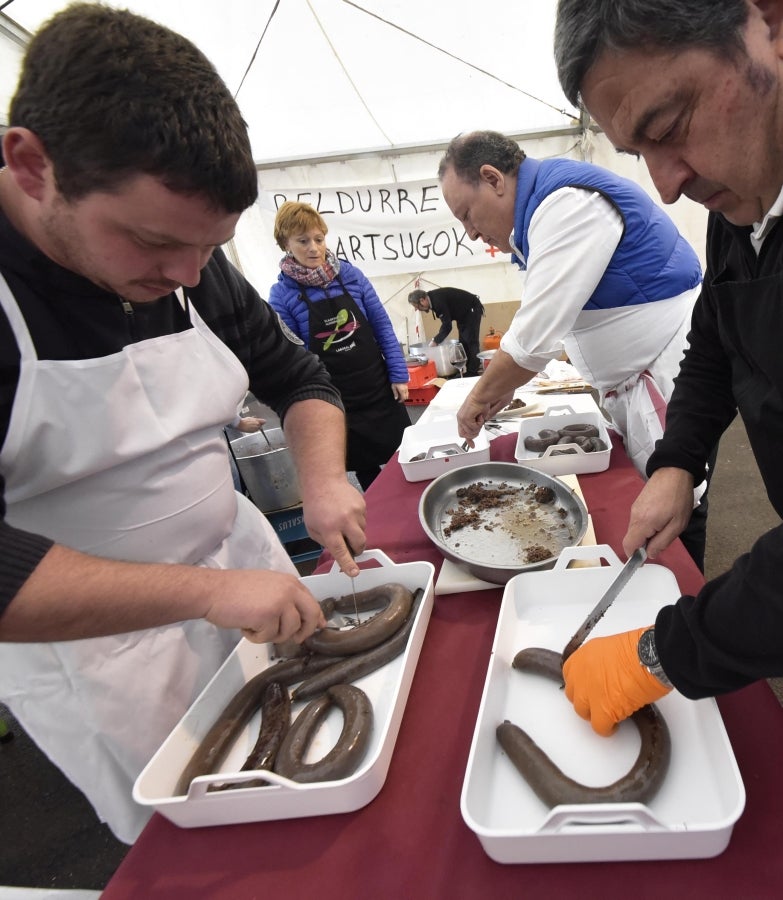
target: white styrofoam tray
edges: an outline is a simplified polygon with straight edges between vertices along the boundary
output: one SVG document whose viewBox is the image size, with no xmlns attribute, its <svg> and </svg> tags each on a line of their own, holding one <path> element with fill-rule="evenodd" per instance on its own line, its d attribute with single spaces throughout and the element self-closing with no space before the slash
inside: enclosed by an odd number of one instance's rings
<svg viewBox="0 0 783 900">
<path fill-rule="evenodd" d="M 621 563 L 608 545 L 565 549 L 553 569 L 522 574 L 511 579 L 506 586 L 461 795 L 462 818 L 477 835 L 486 853 L 497 863 L 579 862 L 712 857 L 724 850 L 745 804 L 745 791 L 717 705 L 713 699 L 691 701 L 674 691 L 657 704 L 670 729 L 672 748 L 670 767 L 661 789 L 649 803 L 559 805 L 551 810 L 537 797 L 496 742 L 495 728 L 507 718 L 525 730 L 567 775 L 585 784 L 607 785 L 628 772 L 639 750 L 639 734 L 632 722 L 623 722 L 611 738 L 600 737 L 577 715 L 556 682 L 511 668 L 515 654 L 526 647 L 537 646 L 560 651 L 617 574 Z M 679 591 L 673 573 L 660 565 L 647 564 L 637 571 L 591 634 L 591 638 L 652 624 L 659 608 L 678 599 Z M 566 569 L 569 561 L 597 555 L 610 562 L 610 566 Z"/>
<path fill-rule="evenodd" d="M 483 428 L 475 439 L 473 448 L 448 456 L 439 456 L 415 461 L 411 458 L 437 447 L 462 444 L 463 440 L 458 433 L 456 419 L 452 414 L 425 424 L 418 423 L 405 429 L 399 451 L 399 460 L 405 479 L 410 482 L 433 479 L 452 469 L 490 460 L 490 439 Z"/>
<path fill-rule="evenodd" d="M 612 443 L 604 419 L 600 411 L 576 413 L 570 405 L 550 407 L 543 416 L 529 420 L 521 419 L 515 454 L 516 461 L 528 467 L 553 475 L 578 474 L 605 471 L 609 466 Z M 598 428 L 600 438 L 607 444 L 606 451 L 586 452 L 576 444 L 550 446 L 541 454 L 527 449 L 524 445 L 525 437 L 536 436 L 544 429 L 558 430 L 571 424 L 591 424 Z M 575 453 L 552 455 L 554 450 L 575 449 Z"/>
<path fill-rule="evenodd" d="M 182 828 L 290 818 L 347 812 L 364 806 L 378 794 L 384 784 L 432 608 L 434 595 L 434 566 L 426 561 L 394 564 L 381 550 L 368 550 L 357 561 L 375 560 L 380 566 L 363 569 L 355 581 L 357 592 L 390 582 L 400 582 L 410 590 L 425 589 L 405 652 L 387 665 L 354 682 L 368 694 L 374 709 L 374 730 L 363 764 L 351 777 L 335 781 L 301 784 L 267 771 L 262 775 L 271 785 L 207 793 L 209 785 L 216 782 L 249 780 L 259 775 L 239 771 L 254 744 L 259 731 L 260 712 L 251 719 L 220 768 L 222 772 L 194 778 L 187 796 L 172 796 L 176 782 L 196 747 L 231 698 L 248 680 L 275 662 L 271 657 L 270 646 L 242 640 L 137 778 L 133 791 L 134 801 L 152 807 Z M 351 582 L 335 565 L 328 574 L 304 577 L 302 581 L 318 600 L 350 593 Z M 316 735 L 305 759 L 307 763 L 321 758 L 335 744 L 342 727 L 342 718 L 338 710 L 332 710 Z M 291 715 L 295 717 L 306 704 L 295 704 Z"/>
</svg>

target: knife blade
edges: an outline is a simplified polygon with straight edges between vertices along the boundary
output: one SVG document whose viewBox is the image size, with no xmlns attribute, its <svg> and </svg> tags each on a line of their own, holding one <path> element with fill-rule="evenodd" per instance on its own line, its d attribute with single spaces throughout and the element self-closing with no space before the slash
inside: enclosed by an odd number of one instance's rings
<svg viewBox="0 0 783 900">
<path fill-rule="evenodd" d="M 360 620 L 359 618 L 358 605 L 355 588 L 355 578 L 352 576 L 347 576 L 350 578 L 354 604 L 355 612 L 356 624 L 358 625 Z M 351 545 L 347 545 L 352 558 L 356 559 L 356 555 L 350 546 Z"/>
<path fill-rule="evenodd" d="M 643 564 L 647 557 L 646 548 L 640 547 L 630 556 L 608 588 L 568 642 L 562 654 L 563 664 L 573 652 L 579 648 L 639 567 Z"/>
</svg>

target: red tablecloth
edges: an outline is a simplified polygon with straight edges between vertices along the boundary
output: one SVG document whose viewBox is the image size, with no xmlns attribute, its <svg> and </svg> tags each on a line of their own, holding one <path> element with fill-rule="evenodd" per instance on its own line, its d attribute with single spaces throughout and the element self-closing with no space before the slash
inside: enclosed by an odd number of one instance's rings
<svg viewBox="0 0 783 900">
<path fill-rule="evenodd" d="M 460 816 L 460 794 L 502 594 L 499 590 L 437 597 L 411 690 L 385 785 L 373 802 L 353 813 L 285 821 L 182 830 L 156 813 L 101 896 L 105 900 L 199 900 L 249 900 L 253 898 L 324 900 L 331 898 L 538 898 L 658 898 L 662 897 L 779 898 L 783 889 L 783 856 L 779 849 L 783 787 L 783 711 L 766 683 L 759 683 L 718 701 L 747 790 L 747 803 L 726 851 L 715 859 L 616 863 L 503 865 L 492 862 Z M 439 566 L 442 559 L 420 528 L 417 511 L 419 497 L 426 483 L 407 483 L 394 459 L 368 491 L 368 546 L 380 548 L 397 563 L 428 560 Z M 618 445 L 608 471 L 579 477 L 598 542 L 610 544 L 620 556 L 629 507 L 642 482 Z M 673 570 L 684 593 L 697 591 L 703 579 L 678 541 L 656 560 Z M 514 439 L 500 437 L 492 443 L 492 459 L 513 460 Z"/>
</svg>

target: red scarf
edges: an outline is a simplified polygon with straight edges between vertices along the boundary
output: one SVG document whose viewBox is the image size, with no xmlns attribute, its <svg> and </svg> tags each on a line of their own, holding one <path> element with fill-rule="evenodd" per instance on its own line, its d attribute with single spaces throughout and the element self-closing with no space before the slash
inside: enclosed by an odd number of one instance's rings
<svg viewBox="0 0 783 900">
<path fill-rule="evenodd" d="M 302 265 L 296 261 L 293 255 L 285 254 L 280 263 L 280 268 L 282 272 L 290 277 L 298 283 L 308 287 L 324 287 L 331 283 L 337 277 L 340 267 L 340 260 L 327 248 L 324 265 L 313 268 Z"/>
</svg>

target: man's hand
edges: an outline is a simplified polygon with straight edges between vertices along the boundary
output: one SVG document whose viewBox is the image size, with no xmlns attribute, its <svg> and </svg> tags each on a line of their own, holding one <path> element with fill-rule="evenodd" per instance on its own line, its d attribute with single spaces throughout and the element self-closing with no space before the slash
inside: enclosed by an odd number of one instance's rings
<svg viewBox="0 0 783 900">
<path fill-rule="evenodd" d="M 328 550 L 346 575 L 354 577 L 360 572 L 353 557 L 362 553 L 366 545 L 366 510 L 364 498 L 348 481 L 345 466 L 345 421 L 343 413 L 334 405 L 315 399 L 309 399 L 293 404 L 286 415 L 284 429 L 295 459 L 303 498 L 304 523 L 310 536 Z"/>
<path fill-rule="evenodd" d="M 623 541 L 623 548 L 627 555 L 646 544 L 648 557 L 653 558 L 679 536 L 688 523 L 693 510 L 693 477 L 686 471 L 676 468 L 662 468 L 655 471 L 631 507 L 629 526 Z"/>
<path fill-rule="evenodd" d="M 296 576 L 275 571 L 239 570 L 221 570 L 213 588 L 213 599 L 204 615 L 206 620 L 219 627 L 240 629 L 245 637 L 254 642 L 278 642 L 290 640 L 300 643 L 308 637 L 318 628 L 325 627 L 326 621 L 320 606 L 311 593 Z"/>
<path fill-rule="evenodd" d="M 304 507 L 304 520 L 308 533 L 330 553 L 346 575 L 356 577 L 360 570 L 354 559 L 354 555 L 360 555 L 366 547 L 366 508 L 363 496 L 344 476 L 320 483 L 316 492 L 306 497 Z"/>
<path fill-rule="evenodd" d="M 671 690 L 646 669 L 639 660 L 637 646 L 640 637 L 647 627 L 607 637 L 589 640 L 566 660 L 563 669 L 566 695 L 579 716 L 590 721 L 594 731 L 603 736 L 612 735 L 618 723 L 640 708 L 661 698 Z"/>
<path fill-rule="evenodd" d="M 513 389 L 502 397 L 491 402 L 486 402 L 476 396 L 475 388 L 465 400 L 457 413 L 458 432 L 461 437 L 472 441 L 476 438 L 485 422 L 510 402 L 513 396 Z"/>
<path fill-rule="evenodd" d="M 131 563 L 97 558 L 56 544 L 51 547 L 8 606 L 0 621 L 0 639 L 11 641 L 53 641 L 95 637 L 164 626 L 201 617 L 220 627 L 242 630 L 252 641 L 303 640 L 325 623 L 319 604 L 297 576 L 264 569 L 215 569 L 193 565 Z M 112 604 L 106 604 L 106 596 L 111 596 Z"/>
<path fill-rule="evenodd" d="M 491 366 L 483 373 L 457 413 L 458 430 L 460 437 L 473 441 L 478 434 L 483 424 L 511 401 L 515 389 L 530 380 L 536 374 L 517 365 L 509 354 L 500 348 L 493 358 Z"/>
</svg>

